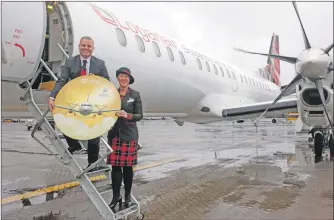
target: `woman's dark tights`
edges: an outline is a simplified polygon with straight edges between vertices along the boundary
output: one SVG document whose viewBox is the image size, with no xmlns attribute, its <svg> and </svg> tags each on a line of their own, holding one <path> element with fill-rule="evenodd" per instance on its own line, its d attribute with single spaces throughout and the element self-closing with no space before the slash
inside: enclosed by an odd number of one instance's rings
<svg viewBox="0 0 334 220">
<path fill-rule="evenodd" d="M 129 204 L 131 201 L 131 195 L 130 197 L 131 192 L 133 177 L 133 167 L 131 166 L 122 166 L 124 167 L 118 166 L 112 166 L 112 184 L 115 188 L 113 189 L 115 190 L 114 195 L 120 195 L 120 191 L 122 178 L 123 175 L 124 186 L 125 190 L 125 205 L 129 205 Z M 122 171 L 122 167 L 123 169 L 123 174 Z"/>
</svg>

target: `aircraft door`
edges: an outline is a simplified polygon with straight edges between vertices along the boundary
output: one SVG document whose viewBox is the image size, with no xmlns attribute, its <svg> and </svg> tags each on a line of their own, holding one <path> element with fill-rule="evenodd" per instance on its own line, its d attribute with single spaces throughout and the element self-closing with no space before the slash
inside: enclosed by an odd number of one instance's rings
<svg viewBox="0 0 334 220">
<path fill-rule="evenodd" d="M 2 80 L 21 82 L 32 79 L 40 63 L 40 59 L 42 55 L 44 47 L 47 21 L 46 6 L 46 2 L 2 2 L 2 13 L 1 17 L 2 21 L 2 40 L 1 44 L 2 60 Z"/>
</svg>

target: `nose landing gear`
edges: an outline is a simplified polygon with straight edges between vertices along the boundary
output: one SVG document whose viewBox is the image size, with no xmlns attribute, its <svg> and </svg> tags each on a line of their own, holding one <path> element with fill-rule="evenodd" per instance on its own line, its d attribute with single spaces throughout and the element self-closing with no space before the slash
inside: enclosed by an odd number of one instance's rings
<svg viewBox="0 0 334 220">
<path fill-rule="evenodd" d="M 314 149 L 315 157 L 317 158 L 321 158 L 322 156 L 323 151 L 324 147 L 327 148 L 329 148 L 330 154 L 330 158 L 333 159 L 334 159 L 334 137 L 333 133 L 330 132 L 330 129 L 313 128 L 309 133 L 313 134 L 312 135 L 312 138 L 314 142 Z"/>
</svg>

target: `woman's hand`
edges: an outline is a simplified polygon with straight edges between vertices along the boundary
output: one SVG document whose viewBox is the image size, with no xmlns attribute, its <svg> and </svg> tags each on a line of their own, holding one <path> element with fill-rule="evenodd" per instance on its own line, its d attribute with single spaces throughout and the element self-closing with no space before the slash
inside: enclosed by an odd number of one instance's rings
<svg viewBox="0 0 334 220">
<path fill-rule="evenodd" d="M 120 117 L 127 118 L 128 116 L 128 114 L 123 110 L 121 111 L 116 112 L 116 114 L 114 114 L 118 117 Z"/>
</svg>

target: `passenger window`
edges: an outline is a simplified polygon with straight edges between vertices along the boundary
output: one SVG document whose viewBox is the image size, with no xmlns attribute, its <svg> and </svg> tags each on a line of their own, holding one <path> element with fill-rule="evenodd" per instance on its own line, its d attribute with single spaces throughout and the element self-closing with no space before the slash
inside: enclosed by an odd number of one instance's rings
<svg viewBox="0 0 334 220">
<path fill-rule="evenodd" d="M 229 72 L 228 68 L 226 68 L 228 75 L 229 78 L 231 78 L 230 71 Z"/>
<path fill-rule="evenodd" d="M 216 75 L 218 75 L 218 71 L 215 65 L 216 64 L 213 64 L 213 68 Z"/>
<path fill-rule="evenodd" d="M 182 64 L 185 65 L 186 63 L 185 58 L 182 52 L 180 50 L 179 53 L 181 60 Z"/>
<path fill-rule="evenodd" d="M 219 66 L 220 72 L 221 70 L 221 74 L 224 78 L 224 72 L 221 66 Z"/>
<path fill-rule="evenodd" d="M 117 28 L 116 29 L 116 33 L 119 44 L 124 47 L 128 44 L 127 43 L 126 37 L 124 33 L 121 29 Z"/>
<path fill-rule="evenodd" d="M 161 54 L 158 44 L 156 42 L 152 41 L 153 48 L 155 53 L 158 58 L 159 56 L 160 58 Z"/>
<path fill-rule="evenodd" d="M 205 61 L 206 67 L 208 72 L 210 72 L 210 67 L 207 61 Z"/>
<path fill-rule="evenodd" d="M 141 52 L 145 52 L 145 46 L 143 41 L 140 36 L 136 35 L 135 36 L 136 40 L 138 45 L 138 47 Z"/>
<path fill-rule="evenodd" d="M 243 83 L 243 79 L 242 75 L 240 75 L 241 83 Z"/>
<path fill-rule="evenodd" d="M 198 59 L 200 58 L 196 58 L 199 69 L 202 70 L 202 65 L 200 60 Z"/>
<path fill-rule="evenodd" d="M 236 79 L 235 75 L 233 71 L 230 72 L 232 72 L 233 80 L 237 80 Z"/>
<path fill-rule="evenodd" d="M 168 47 L 166 47 L 168 54 L 169 57 L 171 61 L 174 61 L 174 56 L 172 50 Z"/>
</svg>

